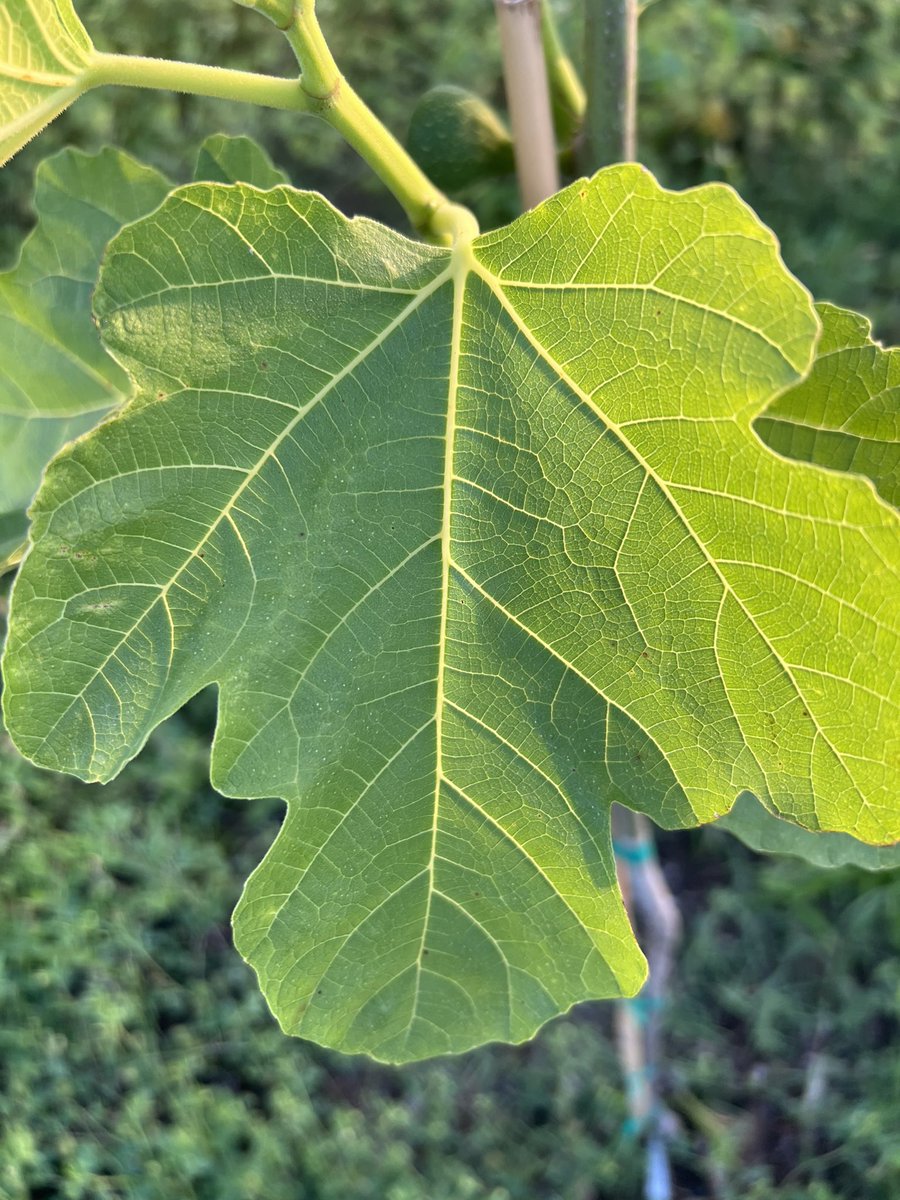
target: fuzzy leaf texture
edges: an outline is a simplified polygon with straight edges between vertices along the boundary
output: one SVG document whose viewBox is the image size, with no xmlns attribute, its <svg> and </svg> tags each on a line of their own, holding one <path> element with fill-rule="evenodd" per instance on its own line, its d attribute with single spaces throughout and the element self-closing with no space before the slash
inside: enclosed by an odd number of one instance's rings
<svg viewBox="0 0 900 1200">
<path fill-rule="evenodd" d="M 501 1039 L 519 1041 L 578 1000 L 634 993 L 646 972 L 617 891 L 608 816 L 617 800 L 671 828 L 715 819 L 745 789 L 797 822 L 879 843 L 898 836 L 897 725 L 897 519 L 864 481 L 778 458 L 752 432 L 752 418 L 810 368 L 819 326 L 808 296 L 781 265 L 774 238 L 726 186 L 667 193 L 642 168 L 619 166 L 571 186 L 510 226 L 450 250 L 421 246 L 367 220 L 348 221 L 315 194 L 197 185 L 176 191 L 155 214 L 123 230 L 110 246 L 95 305 L 106 342 L 141 392 L 123 411 L 53 461 L 33 509 L 34 545 L 15 584 L 6 657 L 6 726 L 25 755 L 88 780 L 111 779 L 165 717 L 208 683 L 219 685 L 220 714 L 211 763 L 214 786 L 233 796 L 281 795 L 289 805 L 281 833 L 248 884 L 235 915 L 235 937 L 284 1029 L 342 1050 L 401 1062 Z"/>
<path fill-rule="evenodd" d="M 87 74 L 93 58 L 93 46 L 70 0 L 0 0 L 0 167 L 85 91 Z"/>
</svg>

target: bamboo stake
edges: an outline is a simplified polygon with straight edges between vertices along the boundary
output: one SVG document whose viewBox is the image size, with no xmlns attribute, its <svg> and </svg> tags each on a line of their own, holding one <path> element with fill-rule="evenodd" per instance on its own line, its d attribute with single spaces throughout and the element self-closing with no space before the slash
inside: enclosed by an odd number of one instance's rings
<svg viewBox="0 0 900 1200">
<path fill-rule="evenodd" d="M 528 210 L 559 189 L 557 159 L 548 76 L 542 41 L 540 0 L 496 0 L 506 92 L 515 150 L 516 167 L 523 209 Z"/>
</svg>

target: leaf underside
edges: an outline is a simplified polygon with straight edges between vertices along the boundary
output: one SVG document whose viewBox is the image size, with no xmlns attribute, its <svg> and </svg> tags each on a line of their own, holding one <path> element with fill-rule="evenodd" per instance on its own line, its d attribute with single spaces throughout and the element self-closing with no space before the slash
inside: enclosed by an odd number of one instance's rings
<svg viewBox="0 0 900 1200">
<path fill-rule="evenodd" d="M 23 511 L 8 513 L 0 513 L 0 574 L 16 565 L 21 559 L 27 537 L 28 527 L 28 519 Z"/>
<path fill-rule="evenodd" d="M 156 209 L 173 187 L 167 178 L 116 149 L 106 148 L 93 155 L 69 148 L 42 162 L 37 171 L 35 202 L 37 225 L 24 244 L 18 264 L 0 277 L 0 572 L 16 561 L 29 524 L 24 513 L 36 490 L 46 464 L 65 443 L 93 427 L 132 393 L 129 377 L 103 348 L 92 317 L 91 300 L 105 247 L 122 226 Z M 247 182 L 264 188 L 285 182 L 283 173 L 274 168 L 266 153 L 249 138 L 213 135 L 200 148 L 194 179 L 221 182 Z"/>
<path fill-rule="evenodd" d="M 338 1048 L 398 1062 L 529 1035 L 578 1000 L 634 993 L 645 971 L 616 887 L 607 813 L 617 800 L 671 828 L 715 819 L 745 788 L 798 823 L 884 842 L 900 834 L 897 781 L 884 750 L 897 728 L 896 519 L 864 482 L 777 458 L 753 434 L 751 420 L 810 367 L 819 325 L 807 295 L 782 267 L 773 237 L 725 186 L 669 194 L 639 168 L 626 165 L 573 185 L 509 227 L 452 250 L 424 247 L 365 220 L 348 221 L 315 194 L 194 185 L 112 242 L 95 304 L 105 340 L 141 391 L 125 410 L 53 461 L 33 510 L 35 544 L 15 585 L 5 667 L 7 728 L 32 760 L 97 781 L 112 777 L 167 715 L 210 682 L 221 689 L 212 782 L 232 796 L 281 795 L 289 804 L 281 834 L 249 882 L 235 916 L 235 936 L 284 1029 Z"/>
<path fill-rule="evenodd" d="M 0 0 L 0 167 L 83 92 L 85 71 L 91 63 L 93 47 L 69 0 Z"/>
<path fill-rule="evenodd" d="M 206 139 L 200 150 L 194 174 L 194 181 L 229 183 L 245 183 L 261 189 L 267 189 L 290 182 L 284 172 L 274 166 L 266 151 L 249 137 L 215 134 Z"/>
<path fill-rule="evenodd" d="M 823 327 L 813 368 L 806 378 L 780 396 L 754 423 L 755 430 L 769 446 L 782 454 L 834 470 L 848 471 L 867 476 L 884 499 L 896 508 L 900 499 L 900 349 L 885 350 L 872 340 L 869 320 L 855 313 L 826 303 L 816 305 Z M 855 866 L 871 870 L 900 866 L 900 843 L 888 846 L 868 846 L 843 833 L 812 833 L 768 811 L 756 798 L 745 792 L 718 824 L 759 852 L 792 854 L 821 867 Z"/>
</svg>

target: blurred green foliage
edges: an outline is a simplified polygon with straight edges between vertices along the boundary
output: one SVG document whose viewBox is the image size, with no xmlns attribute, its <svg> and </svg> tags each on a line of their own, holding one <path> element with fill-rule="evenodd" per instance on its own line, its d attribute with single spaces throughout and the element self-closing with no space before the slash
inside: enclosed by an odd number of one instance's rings
<svg viewBox="0 0 900 1200">
<path fill-rule="evenodd" d="M 241 882 L 274 836 L 282 806 L 222 799 L 206 784 L 208 738 L 177 717 L 155 736 L 147 752 L 120 781 L 102 789 L 40 772 L 23 763 L 0 736 L 0 906 L 6 914 L 0 948 L 0 1196 L 7 1200 L 41 1197 L 102 1200 L 411 1200 L 593 1195 L 594 1179 L 612 1188 L 619 1174 L 614 1148 L 625 1112 L 612 1050 L 590 1030 L 562 1025 L 534 1048 L 489 1051 L 454 1062 L 395 1072 L 284 1038 L 268 1013 L 251 972 L 231 948 L 227 921 Z M 193 706 L 194 719 L 207 729 L 211 696 Z M 527 1157 L 517 1144 L 529 1138 Z"/>
<path fill-rule="evenodd" d="M 820 298 L 864 311 L 874 318 L 877 336 L 900 341 L 900 5 L 891 0 L 654 0 L 641 19 L 640 155 L 670 187 L 721 179 L 731 182 L 780 236 L 788 264 Z M 298 185 L 320 189 L 345 211 L 362 211 L 394 223 L 402 222 L 398 208 L 334 131 L 316 120 L 214 101 L 124 90 L 88 95 L 0 174 L 0 262 L 11 257 L 29 217 L 30 175 L 39 159 L 67 142 L 89 149 L 111 140 L 178 179 L 186 177 L 199 141 L 210 132 L 248 133 L 261 140 Z M 404 135 L 417 98 L 435 83 L 462 85 L 491 102 L 503 103 L 493 8 L 486 0 L 336 0 L 319 0 L 323 25 L 345 72 L 396 133 Z M 280 73 L 292 72 L 293 60 L 281 34 L 257 14 L 225 0 L 77 0 L 77 8 L 100 48 Z M 512 179 L 468 189 L 462 198 L 475 206 L 485 227 L 510 219 L 516 208 Z M 571 46 L 580 46 L 580 0 L 554 0 Z"/>
<path fill-rule="evenodd" d="M 459 1058 L 394 1071 L 284 1038 L 267 1012 L 252 975 L 231 947 L 227 921 L 241 882 L 275 834 L 282 805 L 223 799 L 207 786 L 207 746 L 214 697 L 208 693 L 156 734 L 144 755 L 114 785 L 93 787 L 39 771 L 22 762 L 0 734 L 0 1027 L 0 1196 L 5 1200 L 506 1200 L 638 1200 L 642 1157 L 624 1136 L 625 1103 L 610 1030 L 611 1006 L 588 1006 L 548 1027 L 530 1047 L 493 1047 Z M 663 851 L 689 922 L 667 1034 L 670 1100 L 683 1123 L 673 1151 L 680 1194 L 760 1200 L 895 1200 L 900 1192 L 900 1151 L 895 1134 L 900 1074 L 896 1045 L 900 991 L 900 874 L 824 873 L 795 862 L 760 861 L 722 832 L 666 836 Z"/>
</svg>

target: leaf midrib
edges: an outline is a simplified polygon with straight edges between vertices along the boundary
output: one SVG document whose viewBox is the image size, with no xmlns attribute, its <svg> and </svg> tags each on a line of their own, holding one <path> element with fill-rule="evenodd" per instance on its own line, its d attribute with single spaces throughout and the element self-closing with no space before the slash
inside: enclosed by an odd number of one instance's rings
<svg viewBox="0 0 900 1200">
<path fill-rule="evenodd" d="M 408 1039 L 416 1016 L 432 900 L 435 890 L 435 875 L 441 788 L 444 783 L 450 784 L 443 771 L 443 716 L 445 701 L 445 679 L 448 607 L 452 553 L 451 503 L 454 474 L 454 456 L 459 370 L 462 353 L 462 323 L 466 281 L 471 265 L 471 251 L 469 244 L 456 248 L 452 253 L 450 270 L 454 287 L 448 378 L 448 390 L 442 494 L 441 535 L 441 607 L 440 611 L 435 704 L 435 774 L 430 853 L 427 867 L 428 879 L 421 937 L 415 965 L 416 979 L 407 1034 Z"/>
</svg>

